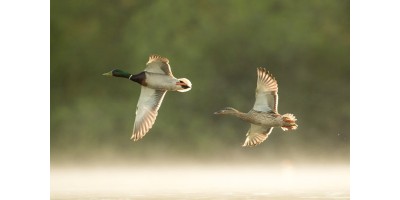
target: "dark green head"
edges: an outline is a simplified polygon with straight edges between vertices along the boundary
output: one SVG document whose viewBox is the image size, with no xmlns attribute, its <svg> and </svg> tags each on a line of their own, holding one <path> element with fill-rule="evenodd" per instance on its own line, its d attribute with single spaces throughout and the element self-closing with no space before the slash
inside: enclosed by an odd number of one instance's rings
<svg viewBox="0 0 400 200">
<path fill-rule="evenodd" d="M 115 69 L 111 71 L 103 74 L 103 75 L 107 76 L 111 76 L 120 77 L 128 78 L 132 75 L 131 74 L 119 69 Z"/>
</svg>

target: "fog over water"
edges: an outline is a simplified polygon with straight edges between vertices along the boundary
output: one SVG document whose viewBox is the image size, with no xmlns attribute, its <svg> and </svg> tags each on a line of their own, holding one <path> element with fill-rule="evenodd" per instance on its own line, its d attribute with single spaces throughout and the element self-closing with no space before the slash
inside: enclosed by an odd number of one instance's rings
<svg viewBox="0 0 400 200">
<path fill-rule="evenodd" d="M 205 164 L 157 165 L 122 165 L 118 166 L 52 167 L 51 172 L 51 199 L 58 199 L 216 199 L 303 199 L 349 199 L 350 193 L 349 165 L 297 165 L 285 163 L 271 165 L 249 164 Z"/>
</svg>

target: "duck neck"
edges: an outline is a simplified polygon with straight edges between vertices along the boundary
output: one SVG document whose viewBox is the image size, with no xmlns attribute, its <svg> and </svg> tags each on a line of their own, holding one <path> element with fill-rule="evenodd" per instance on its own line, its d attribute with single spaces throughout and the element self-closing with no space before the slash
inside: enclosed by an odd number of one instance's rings
<svg viewBox="0 0 400 200">
<path fill-rule="evenodd" d="M 130 75 L 127 77 L 125 77 L 132 81 L 136 82 L 142 85 L 146 85 L 145 82 L 146 76 L 145 72 L 140 72 L 142 73 L 134 74 L 135 75 L 129 74 Z"/>
<path fill-rule="evenodd" d="M 239 111 L 235 111 L 237 112 L 233 112 L 229 114 L 237 117 L 243 120 L 247 121 L 248 117 L 247 114 Z"/>
<path fill-rule="evenodd" d="M 238 113 L 237 117 L 238 117 L 243 120 L 249 122 L 251 122 L 251 119 L 247 113 L 243 113 L 242 112 Z"/>
<path fill-rule="evenodd" d="M 138 83 L 142 85 L 146 85 L 145 82 L 146 76 L 145 72 L 143 72 L 136 74 L 131 74 L 127 72 L 120 70 L 119 71 L 113 74 L 113 76 L 118 77 L 125 78 Z"/>
</svg>

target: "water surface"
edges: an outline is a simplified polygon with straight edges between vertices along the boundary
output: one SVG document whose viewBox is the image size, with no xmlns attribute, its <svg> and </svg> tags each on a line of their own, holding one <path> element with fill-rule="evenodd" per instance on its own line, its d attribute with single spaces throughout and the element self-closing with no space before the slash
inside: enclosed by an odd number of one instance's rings
<svg viewBox="0 0 400 200">
<path fill-rule="evenodd" d="M 51 199 L 101 199 L 105 200 L 124 199 L 243 199 L 270 199 L 274 200 L 295 199 L 349 199 L 350 194 L 349 187 L 349 167 L 344 165 L 326 166 L 295 166 L 288 164 L 276 166 L 245 165 L 164 165 L 105 167 L 51 167 Z"/>
</svg>

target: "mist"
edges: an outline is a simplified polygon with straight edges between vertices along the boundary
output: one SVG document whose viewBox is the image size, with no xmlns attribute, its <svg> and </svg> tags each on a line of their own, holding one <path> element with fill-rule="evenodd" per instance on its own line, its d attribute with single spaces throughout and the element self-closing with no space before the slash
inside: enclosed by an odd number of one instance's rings
<svg viewBox="0 0 400 200">
<path fill-rule="evenodd" d="M 350 122 L 350 1 L 320 0 L 301 1 L 288 0 L 254 1 L 97 1 L 51 1 L 51 17 L 50 104 L 51 199 L 124 199 L 231 198 L 270 198 L 274 199 L 317 198 L 326 199 L 349 198 Z M 187 93 L 167 92 L 161 106 L 155 123 L 145 137 L 136 142 L 130 140 L 141 86 L 127 79 L 107 78 L 101 75 L 117 67 L 134 74 L 143 71 L 150 54 L 157 54 L 168 58 L 175 77 L 185 77 L 191 80 L 193 88 Z M 242 148 L 250 124 L 230 116 L 219 116 L 212 114 L 228 105 L 246 113 L 253 107 L 257 76 L 257 67 L 264 67 L 274 75 L 279 85 L 279 113 L 293 113 L 298 120 L 298 130 L 285 132 L 278 128 L 274 129 L 266 141 L 253 148 Z"/>
</svg>

